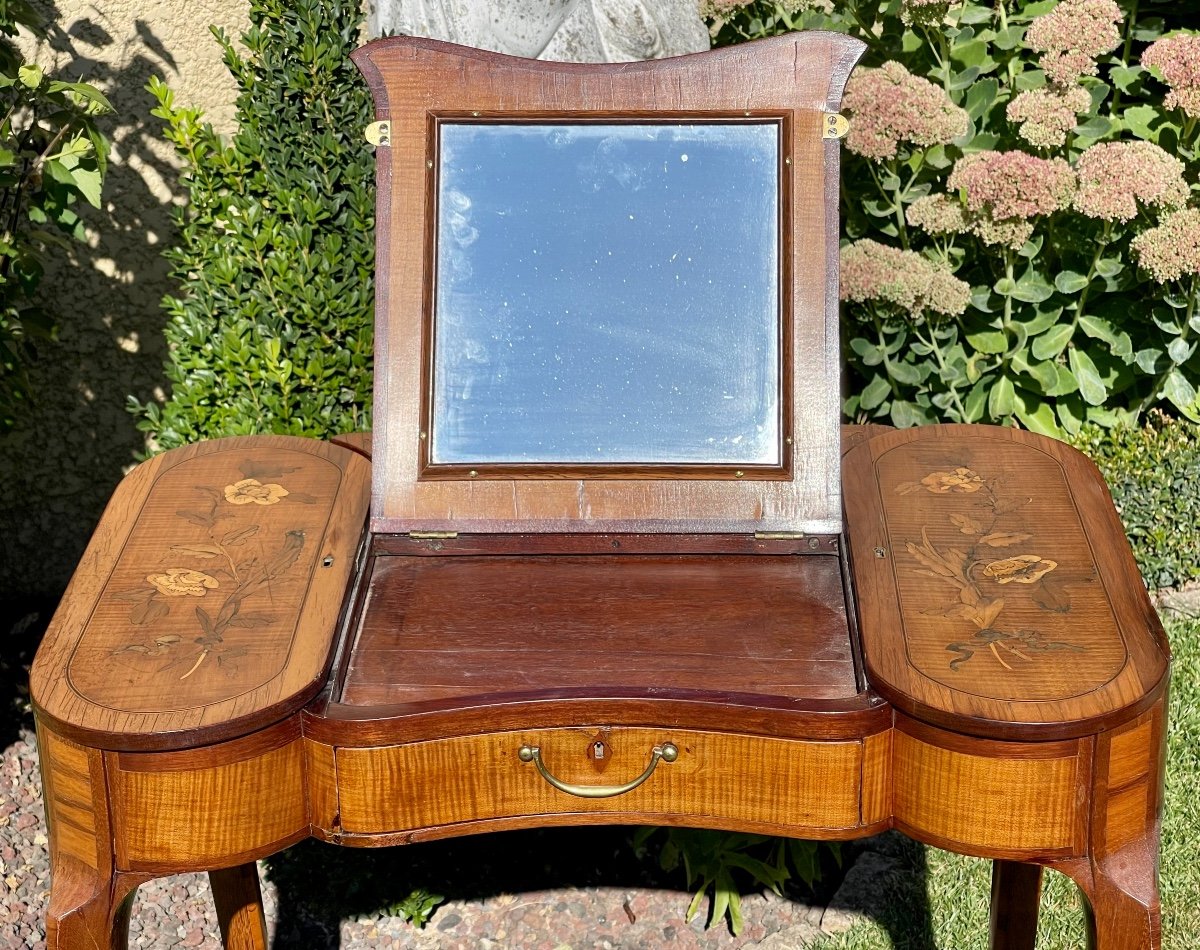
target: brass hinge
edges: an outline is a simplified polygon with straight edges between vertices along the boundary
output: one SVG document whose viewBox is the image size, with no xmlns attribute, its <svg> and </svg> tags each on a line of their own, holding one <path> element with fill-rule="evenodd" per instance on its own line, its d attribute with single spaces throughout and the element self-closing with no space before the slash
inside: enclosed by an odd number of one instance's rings
<svg viewBox="0 0 1200 950">
<path fill-rule="evenodd" d="M 805 538 L 804 532 L 788 531 L 756 531 L 754 535 L 756 540 L 793 540 Z"/>
<path fill-rule="evenodd" d="M 365 137 L 368 143 L 377 146 L 390 146 L 390 121 L 383 120 L 373 122 L 367 125 L 365 131 Z"/>
<path fill-rule="evenodd" d="M 844 137 L 847 133 L 849 129 L 849 122 L 847 118 L 839 113 L 826 113 L 822 125 L 822 134 L 824 139 L 839 139 Z"/>
<path fill-rule="evenodd" d="M 410 531 L 408 535 L 410 539 L 419 540 L 443 540 L 454 539 L 458 537 L 458 532 L 452 531 Z"/>
</svg>

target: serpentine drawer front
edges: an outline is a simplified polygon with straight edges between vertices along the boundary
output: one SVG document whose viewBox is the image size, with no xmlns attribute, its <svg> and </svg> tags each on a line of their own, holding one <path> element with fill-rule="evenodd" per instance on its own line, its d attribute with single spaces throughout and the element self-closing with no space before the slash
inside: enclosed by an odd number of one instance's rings
<svg viewBox="0 0 1200 950">
<path fill-rule="evenodd" d="M 347 834 L 381 834 L 525 816 L 611 815 L 614 822 L 633 820 L 680 824 L 757 826 L 765 831 L 786 827 L 799 835 L 857 828 L 861 823 L 859 784 L 865 747 L 861 741 L 810 742 L 678 729 L 582 727 L 546 730 L 514 731 L 374 748 L 339 748 L 336 755 L 341 831 Z M 563 790 L 555 785 L 582 786 L 597 797 L 582 794 L 584 788 Z"/>
</svg>

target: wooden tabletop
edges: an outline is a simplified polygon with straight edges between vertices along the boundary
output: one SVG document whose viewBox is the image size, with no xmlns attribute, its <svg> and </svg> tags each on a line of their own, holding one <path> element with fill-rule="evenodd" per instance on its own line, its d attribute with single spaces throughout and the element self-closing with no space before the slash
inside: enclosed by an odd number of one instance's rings
<svg viewBox="0 0 1200 950">
<path fill-rule="evenodd" d="M 38 712 L 64 732 L 95 745 L 117 749 L 162 749 L 233 736 L 274 721 L 303 704 L 323 685 L 337 620 L 363 532 L 369 499 L 370 462 L 354 451 L 309 439 L 260 436 L 205 442 L 168 452 L 140 465 L 118 486 L 36 656 L 30 686 Z"/>
<path fill-rule="evenodd" d="M 868 680 L 885 698 L 916 717 L 965 732 L 996 737 L 1063 738 L 1095 732 L 1144 708 L 1162 692 L 1168 667 L 1168 647 L 1103 480 L 1091 461 L 1065 444 L 1024 431 L 986 426 L 943 425 L 888 432 L 854 446 L 844 458 L 843 475 L 847 525 Z"/>
</svg>

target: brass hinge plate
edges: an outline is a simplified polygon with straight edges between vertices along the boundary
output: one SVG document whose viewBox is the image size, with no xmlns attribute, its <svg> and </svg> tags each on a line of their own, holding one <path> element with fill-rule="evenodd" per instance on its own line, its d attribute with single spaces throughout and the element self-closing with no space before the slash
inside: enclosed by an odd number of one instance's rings
<svg viewBox="0 0 1200 950">
<path fill-rule="evenodd" d="M 368 143 L 377 146 L 386 146 L 390 145 L 390 121 L 383 120 L 373 122 L 367 125 L 365 132 L 365 137 Z"/>
<path fill-rule="evenodd" d="M 410 531 L 408 535 L 410 539 L 419 540 L 443 540 L 456 539 L 458 536 L 458 532 L 452 531 Z"/>
<path fill-rule="evenodd" d="M 822 125 L 822 134 L 824 139 L 839 139 L 844 137 L 847 133 L 849 129 L 849 122 L 847 118 L 839 113 L 826 113 Z"/>
<path fill-rule="evenodd" d="M 756 531 L 754 535 L 756 540 L 793 540 L 802 539 L 806 536 L 803 532 L 781 531 Z"/>
</svg>

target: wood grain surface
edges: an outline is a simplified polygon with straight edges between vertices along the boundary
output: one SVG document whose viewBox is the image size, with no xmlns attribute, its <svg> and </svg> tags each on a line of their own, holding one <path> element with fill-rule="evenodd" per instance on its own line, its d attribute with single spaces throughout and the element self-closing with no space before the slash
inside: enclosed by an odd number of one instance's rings
<svg viewBox="0 0 1200 950">
<path fill-rule="evenodd" d="M 368 497 L 369 463 L 358 454 L 313 440 L 260 436 L 204 442 L 166 453 L 139 466 L 118 486 L 34 661 L 30 687 L 38 712 L 61 732 L 98 747 L 114 749 L 169 748 L 214 741 L 274 722 L 301 706 L 320 688 L 329 662 L 334 630 L 364 527 Z"/>
<path fill-rule="evenodd" d="M 540 816 L 574 814 L 580 824 L 597 814 L 622 815 L 628 821 L 643 823 L 673 822 L 686 817 L 723 828 L 751 822 L 759 831 L 768 825 L 797 835 L 855 829 L 861 824 L 858 787 L 863 755 L 861 742 L 812 743 L 670 729 L 581 727 L 575 729 L 510 732 L 373 749 L 336 750 L 341 832 L 374 835 L 525 815 L 525 826 L 538 825 Z M 516 754 L 522 745 L 538 745 L 548 770 L 563 782 L 615 786 L 639 776 L 649 762 L 652 748 L 668 740 L 679 748 L 678 761 L 659 764 L 648 780 L 632 791 L 612 798 L 584 799 L 555 789 Z M 604 741 L 606 756 L 598 760 L 592 752 L 596 741 Z M 405 789 L 404 794 L 379 795 L 381 788 Z"/>
<path fill-rule="evenodd" d="M 603 555 L 584 557 L 378 557 L 339 702 L 362 706 L 440 702 L 448 708 L 463 697 L 527 693 L 532 699 L 553 690 L 601 699 L 612 689 L 652 696 L 659 691 L 729 692 L 799 699 L 840 699 L 857 694 L 839 565 L 833 557 L 684 555 Z"/>
<path fill-rule="evenodd" d="M 648 62 L 585 66 L 525 60 L 408 37 L 392 37 L 369 43 L 354 55 L 375 96 L 377 117 L 391 121 L 390 145 L 378 148 L 377 291 L 373 529 L 379 532 L 421 530 L 498 531 L 624 531 L 687 532 L 785 530 L 836 533 L 841 527 L 838 475 L 839 371 L 837 312 L 838 142 L 821 138 L 823 113 L 838 108 L 844 83 L 862 47 L 853 39 L 830 33 L 792 35 L 703 54 Z M 691 478 L 684 473 L 631 472 L 630 478 L 490 478 L 485 465 L 457 480 L 423 480 L 419 475 L 430 357 L 429 332 L 434 276 L 436 125 L 442 119 L 514 120 L 556 118 L 572 120 L 778 119 L 789 133 L 783 145 L 783 327 L 785 374 L 791 382 L 792 403 L 782 413 L 793 422 L 782 455 L 794 455 L 791 479 Z"/>
<path fill-rule="evenodd" d="M 917 717 L 975 735 L 1047 739 L 1083 735 L 1128 718 L 1152 703 L 1164 687 L 1168 666 L 1165 636 L 1147 596 L 1103 480 L 1089 460 L 1065 444 L 1023 431 L 981 426 L 933 426 L 881 434 L 847 453 L 844 466 L 848 530 L 865 659 L 870 681 L 891 703 Z"/>
</svg>

